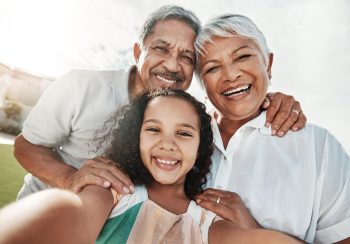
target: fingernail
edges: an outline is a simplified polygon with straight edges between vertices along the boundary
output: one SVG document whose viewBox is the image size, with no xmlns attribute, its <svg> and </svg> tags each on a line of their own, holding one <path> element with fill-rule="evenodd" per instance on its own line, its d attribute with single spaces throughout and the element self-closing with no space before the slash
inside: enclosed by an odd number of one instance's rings
<svg viewBox="0 0 350 244">
<path fill-rule="evenodd" d="M 272 134 L 273 136 L 276 135 L 277 131 L 276 130 L 272 130 Z"/>
<path fill-rule="evenodd" d="M 122 188 L 125 193 L 129 194 L 130 192 L 129 188 L 125 186 Z"/>
<path fill-rule="evenodd" d="M 270 125 L 270 122 L 266 122 L 265 125 L 267 127 L 271 126 Z"/>
<path fill-rule="evenodd" d="M 201 201 L 201 199 L 196 199 L 197 204 L 199 204 Z"/>
<path fill-rule="evenodd" d="M 133 185 L 130 185 L 129 188 L 132 193 L 136 190 L 135 189 Z"/>
<path fill-rule="evenodd" d="M 294 131 L 297 131 L 298 129 L 299 128 L 295 126 L 291 129 Z"/>
<path fill-rule="evenodd" d="M 282 132 L 278 132 L 278 136 L 280 136 L 280 137 L 284 135 L 284 132 L 280 131 Z"/>
<path fill-rule="evenodd" d="M 104 181 L 103 185 L 105 188 L 109 188 L 110 186 L 110 182 L 108 181 Z"/>
</svg>

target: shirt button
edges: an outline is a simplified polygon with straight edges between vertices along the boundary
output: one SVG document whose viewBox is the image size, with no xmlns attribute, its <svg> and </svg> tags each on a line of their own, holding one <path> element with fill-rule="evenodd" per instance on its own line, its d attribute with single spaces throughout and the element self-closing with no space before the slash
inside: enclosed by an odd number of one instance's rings
<svg viewBox="0 0 350 244">
<path fill-rule="evenodd" d="M 227 160 L 227 158 L 228 157 L 224 156 L 224 160 Z"/>
</svg>

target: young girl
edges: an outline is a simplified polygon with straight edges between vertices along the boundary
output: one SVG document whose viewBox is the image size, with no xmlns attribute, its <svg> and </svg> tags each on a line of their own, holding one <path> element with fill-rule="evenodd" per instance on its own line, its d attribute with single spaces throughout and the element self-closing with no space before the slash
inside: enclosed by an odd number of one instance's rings
<svg viewBox="0 0 350 244">
<path fill-rule="evenodd" d="M 201 192 L 211 165 L 212 143 L 213 139 L 210 122 L 210 116 L 206 114 L 204 105 L 199 102 L 186 92 L 178 90 L 163 90 L 144 94 L 134 100 L 128 105 L 119 110 L 106 126 L 113 129 L 103 138 L 103 142 L 109 145 L 105 156 L 118 164 L 130 177 L 134 184 L 138 186 L 132 195 L 123 196 L 113 210 L 98 239 L 98 243 L 160 243 L 202 243 L 201 232 L 206 236 L 213 215 L 208 213 L 197 206 L 193 200 L 195 195 Z"/>
<path fill-rule="evenodd" d="M 201 192 L 211 165 L 212 143 L 213 139 L 210 122 L 210 117 L 206 114 L 204 105 L 185 92 L 178 90 L 162 90 L 141 95 L 119 110 L 112 119 L 108 121 L 104 130 L 101 143 L 109 145 L 105 155 L 108 159 L 117 162 L 118 166 L 128 173 L 136 186 L 134 194 L 121 196 L 110 190 L 96 186 L 87 186 L 78 194 L 59 189 L 51 189 L 36 193 L 6 207 L 0 211 L 0 243 L 75 243 L 100 243 L 207 243 L 209 225 L 223 234 L 219 244 L 236 242 L 241 243 L 294 243 L 293 239 L 276 232 L 261 230 L 242 230 L 222 219 L 213 223 L 214 215 L 199 207 L 193 200 L 195 195 Z"/>
</svg>

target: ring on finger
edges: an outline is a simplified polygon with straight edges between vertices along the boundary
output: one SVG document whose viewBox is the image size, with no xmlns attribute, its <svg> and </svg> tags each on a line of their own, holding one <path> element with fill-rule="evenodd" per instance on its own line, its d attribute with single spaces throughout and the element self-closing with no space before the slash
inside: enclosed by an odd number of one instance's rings
<svg viewBox="0 0 350 244">
<path fill-rule="evenodd" d="M 218 197 L 216 201 L 217 204 L 219 204 L 221 199 L 221 197 Z"/>
<path fill-rule="evenodd" d="M 298 116 L 300 112 L 301 111 L 295 110 L 297 109 L 292 109 L 291 113 L 292 112 L 295 112 Z"/>
</svg>

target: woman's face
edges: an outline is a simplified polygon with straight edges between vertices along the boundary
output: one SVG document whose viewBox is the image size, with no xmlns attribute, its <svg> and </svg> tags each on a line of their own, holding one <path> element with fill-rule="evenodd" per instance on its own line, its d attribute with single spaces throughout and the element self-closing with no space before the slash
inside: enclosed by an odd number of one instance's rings
<svg viewBox="0 0 350 244">
<path fill-rule="evenodd" d="M 146 109 L 140 135 L 140 150 L 142 160 L 145 166 L 156 181 L 162 184 L 184 184 L 186 176 L 193 166 L 197 157 L 197 153 L 200 140 L 200 124 L 199 117 L 193 106 L 186 101 L 179 98 L 171 97 L 158 97 L 149 102 Z"/>
<path fill-rule="evenodd" d="M 264 57 L 258 46 L 252 40 L 239 37 L 214 37 L 213 42 L 205 45 L 207 53 L 200 58 L 200 70 L 199 74 L 202 79 L 209 98 L 212 103 L 223 117 L 232 120 L 252 119 L 258 115 L 258 111 L 266 95 L 267 91 L 269 76 L 271 71 L 272 57 L 272 53 L 270 56 L 270 63 L 268 64 L 264 61 Z"/>
</svg>

